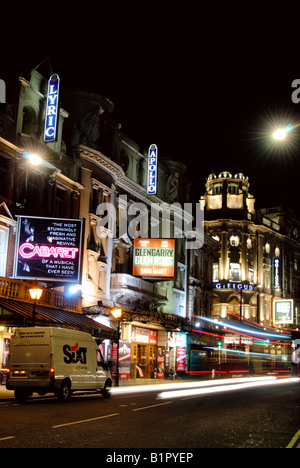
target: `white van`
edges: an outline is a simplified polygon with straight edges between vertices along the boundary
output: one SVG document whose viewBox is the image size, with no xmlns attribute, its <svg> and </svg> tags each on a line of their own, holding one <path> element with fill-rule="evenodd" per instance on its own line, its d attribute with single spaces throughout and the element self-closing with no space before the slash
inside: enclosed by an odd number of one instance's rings
<svg viewBox="0 0 300 468">
<path fill-rule="evenodd" d="M 61 401 L 67 401 L 74 391 L 99 391 L 107 399 L 110 395 L 109 391 L 112 384 L 111 375 L 96 342 L 89 333 L 67 329 L 51 327 L 28 327 L 17 329 L 12 339 L 9 356 L 6 389 L 15 391 L 15 396 L 19 401 L 23 401 L 34 392 L 43 395 L 47 393 L 55 393 Z"/>
</svg>

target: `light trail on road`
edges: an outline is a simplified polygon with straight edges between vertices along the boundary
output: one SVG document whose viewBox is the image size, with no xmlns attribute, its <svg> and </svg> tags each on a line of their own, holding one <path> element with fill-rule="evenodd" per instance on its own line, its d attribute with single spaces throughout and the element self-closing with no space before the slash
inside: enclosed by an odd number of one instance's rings
<svg viewBox="0 0 300 468">
<path fill-rule="evenodd" d="M 238 390 L 267 386 L 280 385 L 288 383 L 295 383 L 300 381 L 300 378 L 293 378 L 279 379 L 275 378 L 271 380 L 262 378 L 255 378 L 256 382 L 252 381 L 236 383 L 231 381 L 232 383 L 228 385 L 224 384 L 219 386 L 209 386 L 206 388 L 198 388 L 179 390 L 173 390 L 162 392 L 157 395 L 157 399 L 164 399 L 179 398 L 193 396 L 197 396 L 206 395 L 214 393 L 220 393 L 233 391 Z"/>
<path fill-rule="evenodd" d="M 113 387 L 110 391 L 112 395 L 117 395 L 135 393 L 140 393 L 158 391 L 180 389 L 180 390 L 192 388 L 199 388 L 208 387 L 223 386 L 227 384 L 237 383 L 242 382 L 256 382 L 259 380 L 268 381 L 272 381 L 276 380 L 276 376 L 270 376 L 268 377 L 246 377 L 226 379 L 214 380 L 199 381 L 187 382 L 181 382 L 175 383 L 171 382 L 163 384 L 143 385 L 130 386 L 118 387 Z"/>
</svg>

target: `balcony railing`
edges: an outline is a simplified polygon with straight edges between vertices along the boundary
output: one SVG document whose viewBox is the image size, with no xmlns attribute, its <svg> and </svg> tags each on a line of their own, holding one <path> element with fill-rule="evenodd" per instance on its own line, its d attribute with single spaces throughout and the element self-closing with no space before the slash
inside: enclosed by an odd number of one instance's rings
<svg viewBox="0 0 300 468">
<path fill-rule="evenodd" d="M 76 296 L 69 298 L 65 297 L 63 293 L 59 291 L 43 288 L 43 293 L 38 303 L 40 305 L 82 313 L 82 304 L 81 297 Z M 32 303 L 30 296 L 29 289 L 30 289 L 37 284 L 33 283 L 2 277 L 0 277 L 0 297 Z"/>
</svg>

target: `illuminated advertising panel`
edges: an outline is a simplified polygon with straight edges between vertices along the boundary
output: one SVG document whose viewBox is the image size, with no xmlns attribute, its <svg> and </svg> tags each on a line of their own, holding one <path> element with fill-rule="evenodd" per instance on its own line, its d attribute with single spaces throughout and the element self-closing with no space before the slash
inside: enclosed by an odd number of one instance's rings
<svg viewBox="0 0 300 468">
<path fill-rule="evenodd" d="M 53 74 L 50 78 L 48 82 L 48 88 L 46 106 L 45 124 L 44 133 L 44 141 L 47 143 L 56 141 L 57 128 L 59 107 L 59 101 L 58 103 L 59 95 L 59 75 Z"/>
<path fill-rule="evenodd" d="M 175 271 L 175 239 L 143 239 L 138 238 L 134 239 L 133 260 L 133 276 L 159 277 L 162 278 L 174 277 Z"/>
<path fill-rule="evenodd" d="M 176 366 L 176 371 L 179 372 L 185 372 L 186 364 L 186 349 L 177 347 Z"/>
<path fill-rule="evenodd" d="M 158 154 L 158 150 L 156 144 L 152 144 L 149 148 L 148 155 L 148 165 L 147 186 L 147 193 L 151 195 L 152 195 L 156 194 L 157 184 L 157 174 Z"/>
<path fill-rule="evenodd" d="M 273 320 L 274 324 L 292 324 L 294 319 L 294 311 L 293 300 L 291 299 L 279 299 L 273 301 Z"/>
<path fill-rule="evenodd" d="M 18 222 L 16 248 L 14 266 L 14 277 L 21 279 L 38 279 L 52 282 L 54 281 L 80 283 L 81 256 L 81 247 L 83 224 L 83 220 L 79 219 L 44 218 L 34 217 L 18 216 Z"/>
</svg>

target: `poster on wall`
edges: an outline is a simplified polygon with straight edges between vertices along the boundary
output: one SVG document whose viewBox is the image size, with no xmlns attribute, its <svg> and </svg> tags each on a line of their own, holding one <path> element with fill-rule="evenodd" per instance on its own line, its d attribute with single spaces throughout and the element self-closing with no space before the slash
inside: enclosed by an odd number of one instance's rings
<svg viewBox="0 0 300 468">
<path fill-rule="evenodd" d="M 274 324 L 292 324 L 294 320 L 294 311 L 293 300 L 291 299 L 281 299 L 277 300 L 273 300 L 273 318 Z"/>
<path fill-rule="evenodd" d="M 111 374 L 113 379 L 115 379 L 117 374 L 117 369 L 118 351 L 118 344 L 116 343 L 112 343 L 112 363 Z"/>
<path fill-rule="evenodd" d="M 122 379 L 129 379 L 130 377 L 131 354 L 131 345 L 130 343 L 120 342 L 119 345 L 119 378 Z"/>
<path fill-rule="evenodd" d="M 38 217 L 18 216 L 16 247 L 14 262 L 14 270 L 13 277 L 19 279 L 35 279 L 53 282 L 55 281 L 64 282 L 81 283 L 81 249 L 83 230 L 83 219 L 77 219 L 45 218 Z"/>
<path fill-rule="evenodd" d="M 157 333 L 159 333 L 155 330 L 146 329 L 138 327 L 132 326 L 131 337 L 132 341 L 147 344 L 157 345 Z"/>
<path fill-rule="evenodd" d="M 161 378 L 163 379 L 165 375 L 165 347 L 158 347 L 157 352 L 157 378 Z"/>
<path fill-rule="evenodd" d="M 136 276 L 154 277 L 163 278 L 172 278 L 175 274 L 175 239 L 148 239 L 134 238 L 133 261 L 133 275 Z"/>
<path fill-rule="evenodd" d="M 176 360 L 176 371 L 179 372 L 185 372 L 186 364 L 186 348 L 181 348 L 177 347 Z"/>
</svg>

